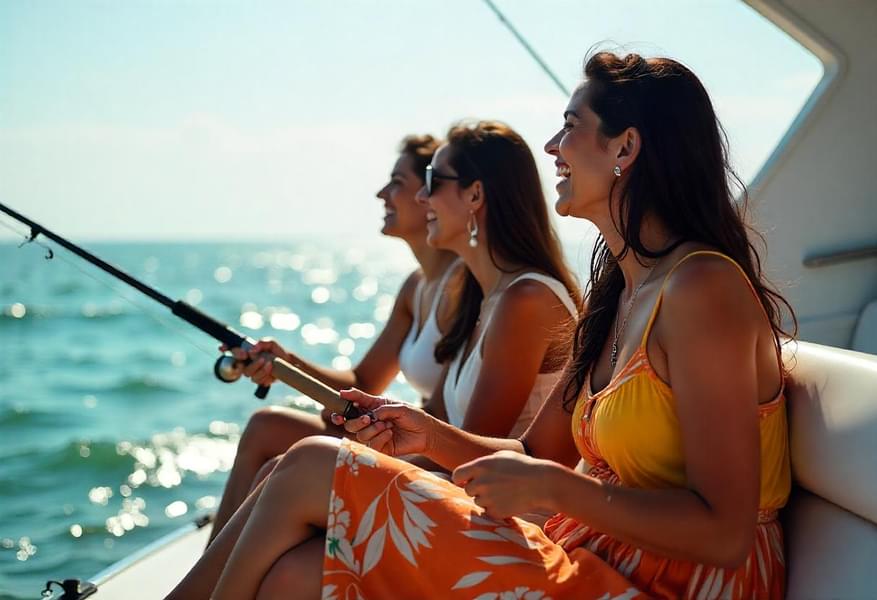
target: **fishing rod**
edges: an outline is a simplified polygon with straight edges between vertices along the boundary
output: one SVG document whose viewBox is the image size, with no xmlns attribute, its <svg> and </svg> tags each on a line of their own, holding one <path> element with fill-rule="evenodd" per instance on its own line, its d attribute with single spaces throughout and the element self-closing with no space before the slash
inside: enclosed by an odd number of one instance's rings
<svg viewBox="0 0 877 600">
<path fill-rule="evenodd" d="M 516 39 L 530 56 L 553 82 L 565 97 L 569 97 L 570 93 L 566 87 L 548 65 L 517 29 L 512 24 L 492 0 L 484 0 L 485 4 L 490 8 L 495 15 Z"/>
<path fill-rule="evenodd" d="M 210 316 L 181 300 L 174 300 L 93 254 L 5 205 L 0 202 L 0 210 L 31 229 L 29 236 L 25 236 L 25 243 L 33 243 L 40 234 L 51 240 L 105 272 L 122 281 L 148 297 L 169 309 L 171 313 L 225 345 L 229 350 L 220 356 L 214 365 L 214 375 L 226 384 L 236 381 L 243 375 L 243 367 L 251 363 L 251 359 L 237 360 L 230 351 L 237 348 L 250 350 L 257 341 L 238 332 L 226 324 Z M 264 359 L 272 361 L 272 374 L 279 380 L 318 402 L 327 408 L 349 419 L 364 413 L 351 403 L 342 399 L 337 391 L 284 360 L 269 354 L 263 354 Z M 259 386 L 254 395 L 263 400 L 269 391 L 269 386 Z M 45 258 L 49 259 L 53 256 L 51 249 Z"/>
</svg>

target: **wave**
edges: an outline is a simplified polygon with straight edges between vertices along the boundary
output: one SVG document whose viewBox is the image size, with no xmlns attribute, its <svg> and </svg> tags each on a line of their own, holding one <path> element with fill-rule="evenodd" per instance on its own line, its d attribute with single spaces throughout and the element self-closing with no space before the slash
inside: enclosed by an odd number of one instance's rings
<svg viewBox="0 0 877 600">
<path fill-rule="evenodd" d="M 172 393 L 185 391 L 185 387 L 173 384 L 148 376 L 137 376 L 126 378 L 116 384 L 107 387 L 103 392 L 108 393 L 143 394 L 149 394 L 157 392 L 165 392 Z"/>
<path fill-rule="evenodd" d="M 236 431 L 218 435 L 207 431 L 189 432 L 179 429 L 168 432 L 159 433 L 146 440 L 70 440 L 54 446 L 45 445 L 20 447 L 0 457 L 0 496 L 7 495 L 11 498 L 77 480 L 103 481 L 103 485 L 114 487 L 136 475 L 134 487 L 144 484 L 153 487 L 173 487 L 180 484 L 184 472 L 191 472 L 199 476 L 230 469 L 238 437 Z"/>
<path fill-rule="evenodd" d="M 54 386 L 58 391 L 97 395 L 102 394 L 122 394 L 135 396 L 168 393 L 186 393 L 186 386 L 178 385 L 147 375 L 142 376 L 128 376 L 108 384 L 84 385 L 80 383 L 70 384 L 59 383 Z"/>
<path fill-rule="evenodd" d="M 16 407 L 4 406 L 0 408 L 0 431 L 4 428 L 47 427 L 51 427 L 63 424 L 69 424 L 70 419 L 69 414 L 66 413 L 27 409 Z"/>
<path fill-rule="evenodd" d="M 18 463 L 27 464 L 29 469 L 36 473 L 51 473 L 53 469 L 64 469 L 65 474 L 68 469 L 85 467 L 103 470 L 107 468 L 132 463 L 131 458 L 117 453 L 117 443 L 108 440 L 87 442 L 83 441 L 72 440 L 54 447 L 32 446 L 17 450 L 0 457 L 5 466 L 14 466 Z M 87 456 L 83 456 L 83 448 L 87 448 Z M 4 480 L 0 479 L 0 487 Z M 0 468 L 0 472 L 6 469 Z"/>
</svg>

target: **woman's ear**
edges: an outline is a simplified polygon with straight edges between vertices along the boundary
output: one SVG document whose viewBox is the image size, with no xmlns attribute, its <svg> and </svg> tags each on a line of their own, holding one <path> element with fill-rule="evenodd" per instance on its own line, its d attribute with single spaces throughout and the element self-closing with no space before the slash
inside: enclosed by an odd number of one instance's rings
<svg viewBox="0 0 877 600">
<path fill-rule="evenodd" d="M 621 167 L 621 170 L 626 172 L 631 168 L 637 157 L 641 148 L 641 137 L 639 131 L 633 127 L 628 127 L 622 134 L 617 137 L 616 164 Z"/>
<path fill-rule="evenodd" d="M 469 209 L 474 212 L 478 211 L 484 203 L 485 198 L 484 195 L 484 186 L 480 180 L 477 180 L 464 190 L 464 197 L 467 201 Z"/>
</svg>

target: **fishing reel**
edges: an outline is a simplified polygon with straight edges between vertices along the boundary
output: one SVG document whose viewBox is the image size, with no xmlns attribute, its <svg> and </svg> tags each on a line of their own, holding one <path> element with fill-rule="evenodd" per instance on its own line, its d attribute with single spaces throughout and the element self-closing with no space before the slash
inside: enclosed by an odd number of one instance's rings
<svg viewBox="0 0 877 600">
<path fill-rule="evenodd" d="M 214 365 L 214 375 L 221 381 L 228 383 L 232 383 L 238 380 L 243 374 L 244 367 L 251 362 L 250 360 L 242 361 L 238 360 L 229 352 L 224 352 L 217 360 Z M 254 396 L 260 399 L 265 399 L 269 390 L 269 386 L 258 386 Z"/>
</svg>

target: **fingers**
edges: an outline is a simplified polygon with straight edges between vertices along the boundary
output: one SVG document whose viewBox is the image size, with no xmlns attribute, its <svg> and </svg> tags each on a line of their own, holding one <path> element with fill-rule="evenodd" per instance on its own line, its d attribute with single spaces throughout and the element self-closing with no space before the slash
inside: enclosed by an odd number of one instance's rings
<svg viewBox="0 0 877 600">
<path fill-rule="evenodd" d="M 370 442 L 383 434 L 389 433 L 389 437 L 392 437 L 392 432 L 388 431 L 393 427 L 392 423 L 378 421 L 365 427 L 360 428 L 356 433 L 356 438 L 359 442 L 368 444 Z"/>
<path fill-rule="evenodd" d="M 336 414 L 332 422 L 344 426 L 345 430 L 351 433 L 358 433 L 367 427 L 375 423 L 370 414 L 365 414 L 353 419 L 346 419 L 342 416 Z M 336 422 L 335 418 L 336 416 L 338 420 Z"/>
<path fill-rule="evenodd" d="M 251 379 L 255 383 L 262 385 L 269 385 L 275 381 L 275 379 L 272 374 L 272 362 L 263 358 L 259 358 L 244 367 L 243 373 Z"/>
<path fill-rule="evenodd" d="M 393 433 L 389 428 L 373 437 L 366 445 L 370 448 L 374 450 L 388 454 L 392 454 L 390 448 L 393 436 Z"/>
<path fill-rule="evenodd" d="M 249 350 L 251 358 L 256 358 L 254 357 L 260 354 L 267 353 L 275 356 L 284 357 L 286 353 L 282 346 L 271 338 L 266 338 L 255 343 Z"/>
<path fill-rule="evenodd" d="M 416 410 L 408 405 L 400 403 L 388 403 L 374 408 L 371 412 L 374 418 L 379 421 L 392 421 L 400 419 Z"/>
<path fill-rule="evenodd" d="M 465 488 L 480 473 L 481 469 L 477 459 L 459 466 L 452 472 L 452 480 L 455 485 Z"/>
<path fill-rule="evenodd" d="M 388 399 L 367 394 L 358 389 L 352 388 L 353 389 L 343 390 L 340 391 L 340 397 L 345 400 L 356 403 L 359 406 L 367 410 L 371 410 L 388 403 Z"/>
<path fill-rule="evenodd" d="M 239 361 L 245 361 L 249 359 L 249 353 L 245 350 L 239 347 L 229 349 L 234 358 Z M 223 345 L 220 349 L 225 349 L 222 351 L 229 351 L 228 347 Z"/>
</svg>

